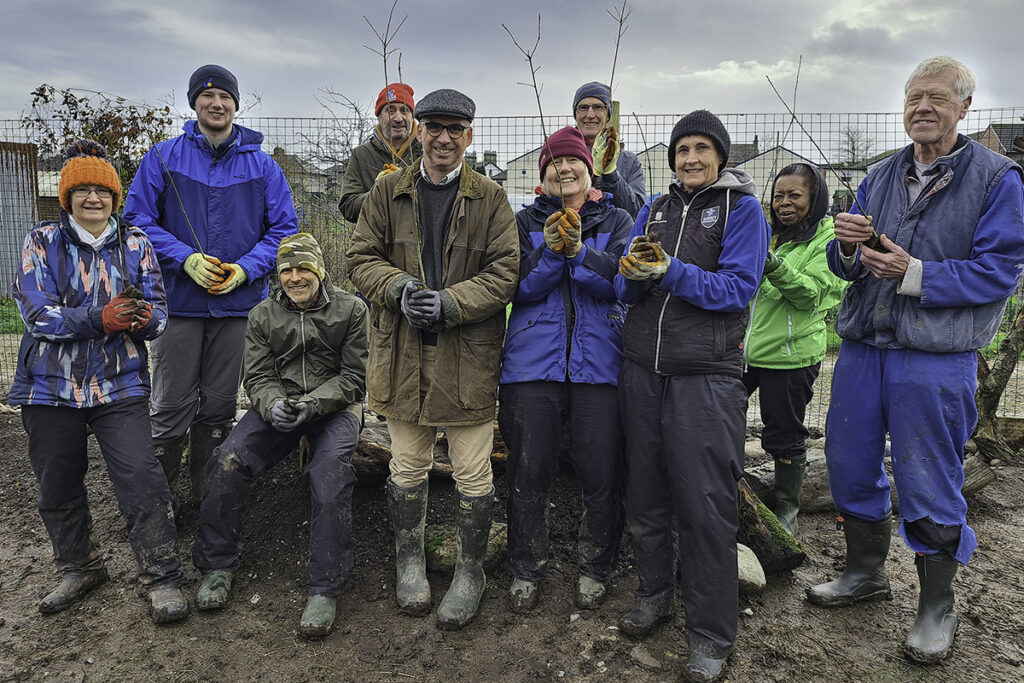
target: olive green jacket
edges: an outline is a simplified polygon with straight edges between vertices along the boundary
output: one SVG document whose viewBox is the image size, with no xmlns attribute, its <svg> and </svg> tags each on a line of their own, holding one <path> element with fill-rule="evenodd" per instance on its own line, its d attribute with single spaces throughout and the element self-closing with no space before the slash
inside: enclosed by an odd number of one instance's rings
<svg viewBox="0 0 1024 683">
<path fill-rule="evenodd" d="M 418 217 L 417 183 L 421 172 L 419 163 L 384 177 L 372 188 L 360 214 L 346 258 L 351 281 L 371 303 L 370 358 L 367 370 L 367 389 L 370 408 L 389 418 L 426 425 L 455 426 L 478 424 L 493 420 L 506 317 L 505 310 L 517 287 L 519 264 L 519 246 L 514 214 L 502 188 L 464 163 L 445 243 L 441 296 L 445 321 L 435 328 L 437 335 L 436 378 L 420 402 L 420 331 L 410 325 L 400 310 L 400 294 L 407 281 L 423 279 L 420 254 L 422 240 Z"/>
<path fill-rule="evenodd" d="M 253 308 L 248 317 L 243 373 L 243 385 L 254 407 L 266 422 L 270 422 L 270 410 L 276 401 L 287 398 L 308 403 L 311 421 L 345 409 L 362 419 L 362 400 L 365 394 L 365 371 L 367 359 L 367 308 L 361 300 L 325 281 L 321 289 L 319 301 L 311 308 L 303 311 L 292 307 L 285 294 L 279 291 Z"/>
<path fill-rule="evenodd" d="M 353 149 L 344 174 L 339 209 L 345 219 L 353 223 L 357 222 L 361 208 L 377 176 L 386 164 L 397 164 L 400 168 L 419 165 L 412 163 L 422 155 L 422 145 L 413 137 L 401 158 L 396 160 L 388 144 L 383 141 L 376 130 L 369 140 Z M 412 137 L 417 129 L 414 125 Z"/>
</svg>

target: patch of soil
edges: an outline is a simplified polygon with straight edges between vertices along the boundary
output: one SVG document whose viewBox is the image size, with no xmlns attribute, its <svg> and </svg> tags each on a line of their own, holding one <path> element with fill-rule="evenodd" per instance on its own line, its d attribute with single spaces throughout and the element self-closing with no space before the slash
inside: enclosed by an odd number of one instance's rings
<svg viewBox="0 0 1024 683">
<path fill-rule="evenodd" d="M 308 496 L 294 458 L 285 461 L 254 484 L 244 537 L 244 555 L 232 603 L 219 613 L 195 613 L 184 623 L 157 628 L 149 621 L 120 515 L 96 445 L 91 442 L 88 484 L 97 540 L 104 552 L 112 579 L 71 610 L 43 617 L 36 603 L 55 582 L 49 542 L 35 508 L 36 484 L 26 456 L 26 440 L 18 416 L 2 415 L 0 423 L 0 680 L 284 680 L 385 681 L 516 680 L 658 681 L 678 678 L 686 657 L 683 610 L 645 642 L 638 643 L 616 630 L 616 619 L 630 609 L 637 579 L 627 538 L 609 600 L 597 611 L 580 611 L 572 605 L 579 496 L 571 471 L 560 474 L 551 498 L 552 562 L 541 605 L 530 615 L 514 615 L 506 609 L 507 572 L 492 574 L 476 620 L 459 633 L 437 630 L 433 618 L 418 619 L 399 615 L 393 601 L 393 542 L 381 485 L 358 487 L 354 501 L 356 568 L 341 598 L 337 630 L 322 640 L 304 641 L 295 633 L 305 598 Z M 728 680 L 789 681 L 846 680 L 973 680 L 1018 681 L 1024 678 L 1024 581 L 1024 522 L 1021 518 L 1022 466 L 998 467 L 999 479 L 971 500 L 970 520 L 981 543 L 972 563 L 955 579 L 961 623 L 952 658 L 928 669 L 907 663 L 900 650 L 917 605 L 917 580 L 911 552 L 896 538 L 888 562 L 894 600 L 826 611 L 804 601 L 804 588 L 835 576 L 844 563 L 844 545 L 831 513 L 801 515 L 799 535 L 809 560 L 795 571 L 772 577 L 764 594 L 742 602 L 740 635 L 728 672 Z M 432 480 L 428 523 L 451 523 L 454 502 L 452 482 Z M 195 534 L 195 516 L 183 518 L 181 552 L 190 599 L 199 581 L 188 555 Z M 496 518 L 503 522 L 507 490 L 502 471 L 496 473 Z M 431 574 L 435 608 L 451 577 Z"/>
</svg>

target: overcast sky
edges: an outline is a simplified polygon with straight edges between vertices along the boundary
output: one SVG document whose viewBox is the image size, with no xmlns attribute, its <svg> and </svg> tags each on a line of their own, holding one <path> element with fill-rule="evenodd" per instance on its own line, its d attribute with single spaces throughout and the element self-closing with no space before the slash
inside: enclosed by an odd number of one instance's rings
<svg viewBox="0 0 1024 683">
<path fill-rule="evenodd" d="M 766 73 L 791 98 L 798 59 L 803 54 L 797 112 L 888 112 L 901 110 L 903 80 L 923 57 L 948 52 L 973 68 L 980 80 L 973 107 L 1024 106 L 1020 69 L 1024 4 L 1019 0 L 936 0 L 924 4 L 895 0 L 737 2 L 730 0 L 629 0 L 633 10 L 620 48 L 614 86 L 624 111 L 673 115 L 704 107 L 721 114 L 783 112 L 765 79 Z M 0 49 L 0 118 L 18 118 L 30 101 L 29 93 L 40 84 L 105 91 L 139 102 L 161 103 L 171 97 L 179 111 L 188 112 L 186 93 L 189 74 L 199 65 L 218 62 L 236 74 L 243 93 L 258 92 L 262 103 L 244 114 L 263 116 L 319 116 L 326 113 L 316 99 L 320 89 L 331 89 L 370 106 L 384 83 L 383 61 L 364 46 L 381 47 L 362 16 L 382 30 L 391 1 L 357 2 L 350 0 L 175 0 L 171 2 L 128 0 L 0 0 L 4 29 Z M 573 90 L 583 82 L 610 78 L 616 25 L 606 12 L 622 0 L 399 0 L 396 17 L 408 17 L 392 44 L 402 52 L 402 77 L 420 96 L 443 86 L 462 90 L 476 101 L 479 116 L 537 114 L 533 91 L 516 83 L 530 78 L 527 65 L 500 25 L 506 23 L 522 44 L 536 41 L 537 15 L 542 14 L 542 37 L 536 55 L 545 114 L 569 114 Z M 397 80 L 397 55 L 388 68 L 392 80 Z"/>
</svg>

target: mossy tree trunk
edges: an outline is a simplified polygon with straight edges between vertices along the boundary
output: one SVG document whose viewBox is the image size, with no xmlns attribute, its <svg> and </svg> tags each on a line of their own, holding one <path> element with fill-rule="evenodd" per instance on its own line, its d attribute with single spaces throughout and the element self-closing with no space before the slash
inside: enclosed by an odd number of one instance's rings
<svg viewBox="0 0 1024 683">
<path fill-rule="evenodd" d="M 1009 446 L 1000 431 L 996 413 L 1002 395 L 1024 349 L 1024 307 L 1016 316 L 1011 329 L 999 346 L 996 356 L 990 363 L 978 352 L 978 388 L 976 394 L 976 402 L 979 415 L 977 428 L 974 438 L 979 450 L 979 454 L 987 461 L 999 458 L 1005 460 L 1013 458 L 1017 455 Z"/>
</svg>

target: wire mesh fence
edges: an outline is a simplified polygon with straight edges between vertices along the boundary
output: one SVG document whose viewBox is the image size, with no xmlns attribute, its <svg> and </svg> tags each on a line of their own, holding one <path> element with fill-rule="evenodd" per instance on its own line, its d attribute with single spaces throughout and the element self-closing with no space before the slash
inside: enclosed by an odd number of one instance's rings
<svg viewBox="0 0 1024 683">
<path fill-rule="evenodd" d="M 729 162 L 752 174 L 764 204 L 773 176 L 780 168 L 797 161 L 807 161 L 825 170 L 834 214 L 851 206 L 851 192 L 875 164 L 909 143 L 900 113 L 799 113 L 797 124 L 789 114 L 720 114 L 732 138 Z M 290 183 L 301 229 L 315 234 L 322 245 L 328 270 L 335 282 L 348 283 L 343 258 L 353 226 L 343 219 L 338 209 L 342 180 L 351 149 L 367 139 L 375 121 L 364 117 L 342 118 L 303 118 L 253 117 L 237 121 L 264 134 L 263 148 L 280 164 Z M 0 120 L 0 396 L 6 396 L 15 368 L 22 326 L 16 306 L 9 296 L 9 285 L 19 261 L 23 237 L 35 222 L 57 218 L 60 151 L 47 146 L 37 124 L 31 126 L 20 120 Z M 503 185 L 514 211 L 531 202 L 539 179 L 537 161 L 544 134 L 574 123 L 570 116 L 509 116 L 477 117 L 466 158 L 477 170 Z M 623 111 L 617 116 L 624 147 L 638 155 L 650 195 L 665 191 L 673 176 L 667 162 L 667 145 L 678 114 L 634 114 Z M 1024 107 L 969 111 L 959 130 L 985 145 L 1020 162 L 1024 157 Z M 834 350 L 825 361 L 806 420 L 810 427 L 823 428 L 826 415 Z M 1024 381 L 1015 373 L 1003 397 L 1002 414 L 1017 416 L 1024 411 Z M 1007 309 L 1007 321 L 1012 321 L 1023 299 L 1014 296 Z M 164 132 L 169 137 L 180 133 L 180 120 Z M 758 421 L 756 396 L 750 411 L 750 421 Z"/>
</svg>

